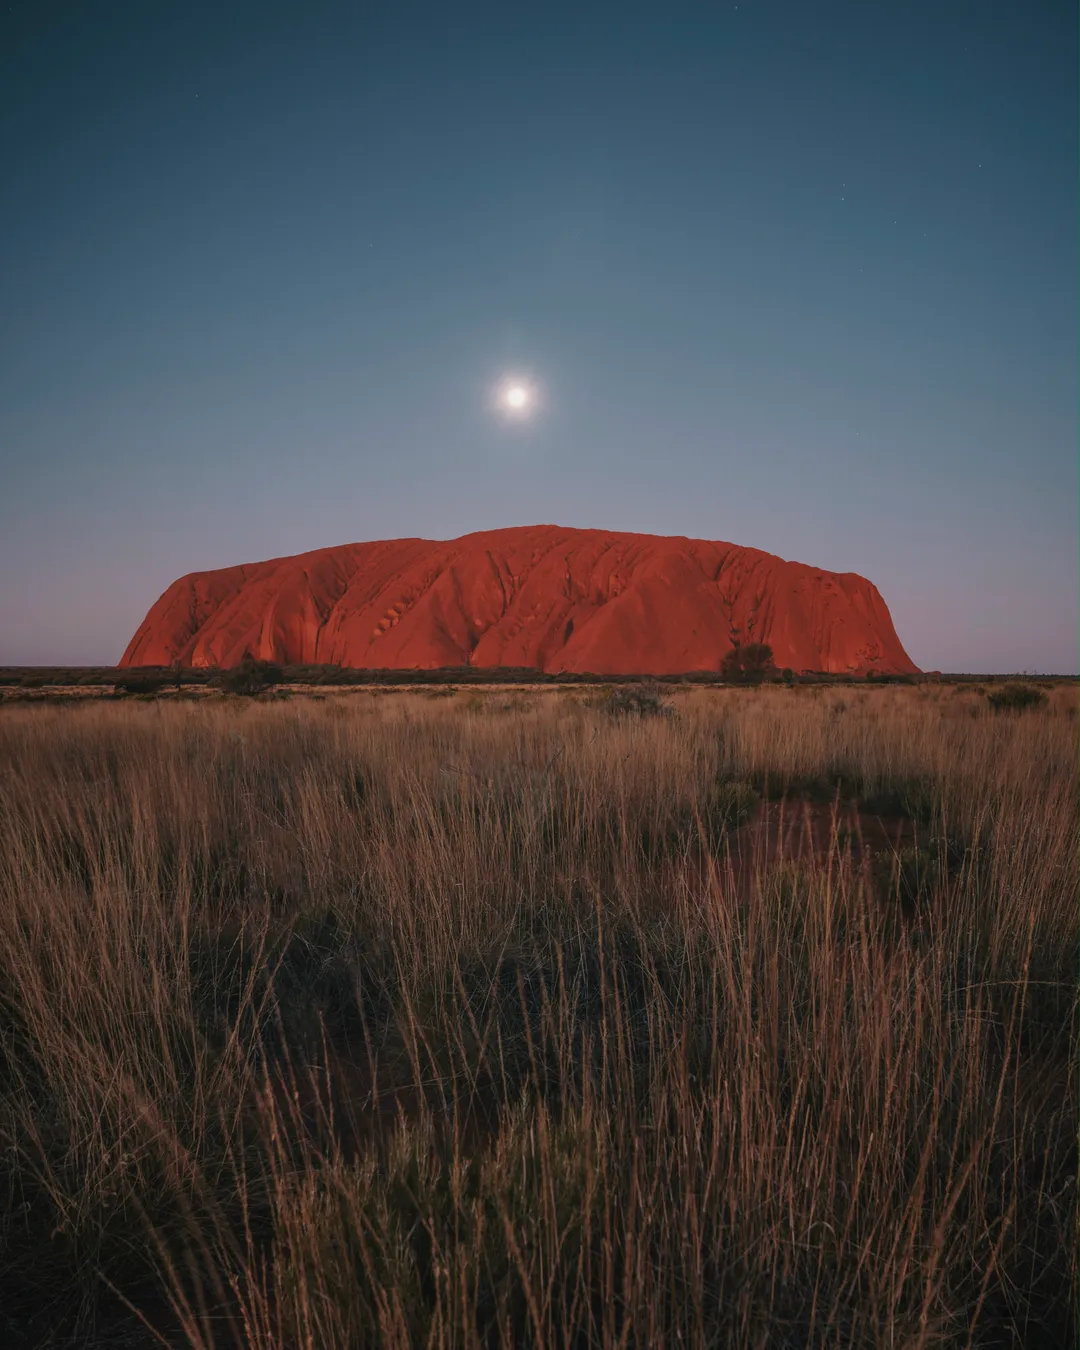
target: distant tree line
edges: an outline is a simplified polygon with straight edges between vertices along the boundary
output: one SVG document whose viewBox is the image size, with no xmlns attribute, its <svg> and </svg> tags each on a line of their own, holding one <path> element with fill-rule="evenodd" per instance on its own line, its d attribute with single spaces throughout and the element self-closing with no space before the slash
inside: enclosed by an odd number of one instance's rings
<svg viewBox="0 0 1080 1350">
<path fill-rule="evenodd" d="M 651 684 L 705 686 L 723 684 L 757 685 L 764 683 L 809 684 L 912 684 L 930 680 L 984 685 L 1011 679 L 1005 676 L 930 673 L 919 675 L 869 673 L 865 675 L 802 671 L 777 667 L 769 643 L 748 643 L 735 646 L 722 660 L 719 670 L 660 675 L 647 673 L 611 674 L 544 672 L 528 667 L 446 667 L 435 669 L 352 668 L 329 664 L 285 664 L 246 657 L 239 665 L 227 668 L 170 666 L 114 667 L 0 667 L 0 688 L 43 689 L 57 687 L 109 687 L 118 695 L 149 695 L 206 686 L 237 694 L 256 694 L 284 684 L 335 687 L 465 685 L 555 685 L 606 686 Z M 1024 675 L 1028 686 L 1066 677 Z M 1009 693 L 1003 704 L 1017 707 L 1011 700 L 1025 697 Z"/>
</svg>

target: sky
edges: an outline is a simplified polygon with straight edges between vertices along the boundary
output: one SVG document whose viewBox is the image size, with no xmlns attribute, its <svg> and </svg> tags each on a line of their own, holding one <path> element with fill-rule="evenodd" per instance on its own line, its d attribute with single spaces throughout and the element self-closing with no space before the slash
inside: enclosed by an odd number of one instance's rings
<svg viewBox="0 0 1080 1350">
<path fill-rule="evenodd" d="M 493 3 L 217 3 L 24 0 L 0 9 L 0 664 L 113 664 L 156 597 L 180 574 L 342 543 L 542 523 L 724 539 L 875 581 L 911 657 L 925 670 L 1076 673 L 1078 662 L 1078 32 L 1073 0 L 828 0 Z M 493 413 L 490 391 L 510 373 L 527 375 L 542 397 L 535 416 L 515 423 Z"/>
</svg>

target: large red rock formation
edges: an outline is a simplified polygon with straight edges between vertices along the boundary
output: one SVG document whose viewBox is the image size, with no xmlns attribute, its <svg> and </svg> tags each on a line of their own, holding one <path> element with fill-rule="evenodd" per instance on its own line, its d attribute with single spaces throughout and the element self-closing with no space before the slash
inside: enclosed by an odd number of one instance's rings
<svg viewBox="0 0 1080 1350">
<path fill-rule="evenodd" d="M 187 575 L 173 583 L 152 607 L 124 654 L 121 665 L 234 666 L 246 655 L 288 663 L 329 663 L 358 668 L 529 667 L 547 672 L 640 673 L 664 674 L 717 669 L 735 642 L 762 641 L 771 644 L 777 664 L 799 670 L 899 673 L 916 671 L 895 632 L 887 607 L 874 585 L 857 574 L 827 572 L 742 546 L 682 538 L 538 526 L 478 533 L 444 542 L 410 539 L 343 545 L 281 559 Z"/>
</svg>

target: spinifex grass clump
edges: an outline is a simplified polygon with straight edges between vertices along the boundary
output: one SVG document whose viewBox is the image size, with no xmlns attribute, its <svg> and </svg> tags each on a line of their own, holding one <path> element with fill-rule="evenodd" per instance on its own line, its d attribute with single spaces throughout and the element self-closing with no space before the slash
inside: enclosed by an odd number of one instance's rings
<svg viewBox="0 0 1080 1350">
<path fill-rule="evenodd" d="M 660 687 L 654 682 L 645 682 L 618 687 L 606 687 L 591 701 L 591 705 L 614 717 L 665 717 L 671 714 L 672 708 L 662 695 Z"/>
<path fill-rule="evenodd" d="M 573 696 L 544 691 L 519 708 L 362 691 L 317 702 L 110 703 L 91 707 L 4 707 L 0 730 L 0 1330 L 10 1343 L 138 1344 L 145 1320 L 175 1345 L 230 1347 L 800 1345 L 1061 1345 L 1075 1337 L 1077 949 L 1073 690 L 1056 690 L 1042 718 L 994 719 L 976 694 L 945 699 L 921 690 L 777 690 L 675 692 L 670 717 L 613 717 Z M 833 789 L 761 800 L 752 785 L 780 781 Z"/>
</svg>

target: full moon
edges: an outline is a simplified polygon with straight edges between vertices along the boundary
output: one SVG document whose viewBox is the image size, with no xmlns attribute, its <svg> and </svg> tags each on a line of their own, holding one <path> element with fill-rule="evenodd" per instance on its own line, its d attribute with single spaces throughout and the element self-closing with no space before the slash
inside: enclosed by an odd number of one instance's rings
<svg viewBox="0 0 1080 1350">
<path fill-rule="evenodd" d="M 506 417 L 519 421 L 530 419 L 538 409 L 539 403 L 537 388 L 531 380 L 519 375 L 507 375 L 497 385 L 494 391 L 494 407 Z"/>
</svg>

